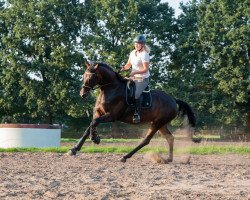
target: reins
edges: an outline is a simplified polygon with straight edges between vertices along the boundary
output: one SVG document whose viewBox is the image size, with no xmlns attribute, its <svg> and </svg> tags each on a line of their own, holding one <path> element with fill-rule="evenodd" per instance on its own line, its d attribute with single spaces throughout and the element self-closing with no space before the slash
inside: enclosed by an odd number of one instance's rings
<svg viewBox="0 0 250 200">
<path fill-rule="evenodd" d="M 99 88 L 103 87 L 107 85 L 110 85 L 112 83 L 106 83 L 108 84 L 98 85 L 97 85 L 94 87 L 87 86 L 83 84 L 82 87 L 83 88 L 87 88 L 93 90 L 93 91 Z"/>
</svg>

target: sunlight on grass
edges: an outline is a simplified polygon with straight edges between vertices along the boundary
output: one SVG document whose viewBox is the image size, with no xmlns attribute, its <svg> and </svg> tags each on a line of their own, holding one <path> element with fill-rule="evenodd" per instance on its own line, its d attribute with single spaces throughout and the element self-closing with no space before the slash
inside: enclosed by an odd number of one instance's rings
<svg viewBox="0 0 250 200">
<path fill-rule="evenodd" d="M 68 147 L 55 147 L 43 148 L 39 148 L 32 147 L 28 148 L 0 148 L 0 152 L 14 152 L 12 153 L 17 152 L 50 152 L 61 153 L 65 153 L 69 150 Z"/>
<path fill-rule="evenodd" d="M 235 154 L 250 154 L 250 147 L 240 146 L 234 146 L 229 145 L 225 146 L 206 146 L 190 147 L 182 149 L 175 149 L 174 151 L 176 154 L 187 153 L 199 155 L 226 154 L 230 153 Z M 133 150 L 134 147 L 124 146 L 86 146 L 82 148 L 81 152 L 86 153 L 127 153 Z M 0 148 L 0 152 L 45 152 L 64 153 L 68 152 L 69 148 L 70 147 L 63 147 L 38 148 L 11 148 L 3 149 L 5 148 Z M 165 147 L 144 147 L 138 152 L 141 153 L 151 152 L 160 153 L 166 153 L 167 151 Z"/>
<path fill-rule="evenodd" d="M 191 147 L 189 148 L 189 152 L 192 154 L 204 155 L 219 154 L 233 153 L 234 154 L 250 154 L 250 147 L 240 146 L 234 146 L 229 145 L 225 146 L 207 146 Z"/>
<path fill-rule="evenodd" d="M 101 141 L 105 143 L 122 143 L 137 142 L 142 140 L 140 139 L 125 139 L 109 138 L 111 139 L 102 138 Z M 63 138 L 62 137 L 61 142 L 76 142 L 80 139 L 67 138 Z M 93 142 L 89 139 L 87 139 L 86 142 Z"/>
<path fill-rule="evenodd" d="M 131 139 L 115 138 L 102 138 L 101 141 L 107 143 L 125 143 L 134 142 L 138 142 L 142 140 L 141 138 L 135 139 Z M 220 136 L 218 135 L 202 135 L 202 138 L 205 139 L 220 139 Z M 80 139 L 68 138 L 61 138 L 61 142 L 76 142 Z M 176 135 L 175 137 L 176 139 L 184 137 L 182 136 Z M 157 141 L 158 140 L 162 140 L 162 138 L 154 138 L 153 140 Z M 91 140 L 89 139 L 87 139 L 86 142 L 91 142 Z"/>
</svg>

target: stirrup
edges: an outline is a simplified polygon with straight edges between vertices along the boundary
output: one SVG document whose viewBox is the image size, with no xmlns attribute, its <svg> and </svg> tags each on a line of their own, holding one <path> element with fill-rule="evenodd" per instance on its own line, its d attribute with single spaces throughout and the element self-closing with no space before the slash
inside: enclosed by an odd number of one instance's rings
<svg viewBox="0 0 250 200">
<path fill-rule="evenodd" d="M 133 116 L 133 123 L 140 123 L 140 115 L 137 113 L 136 112 Z"/>
</svg>

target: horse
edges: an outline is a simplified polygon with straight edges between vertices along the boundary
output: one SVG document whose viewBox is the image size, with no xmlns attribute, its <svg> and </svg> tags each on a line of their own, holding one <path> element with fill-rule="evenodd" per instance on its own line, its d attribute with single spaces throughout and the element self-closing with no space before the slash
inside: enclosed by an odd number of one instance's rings
<svg viewBox="0 0 250 200">
<path fill-rule="evenodd" d="M 119 73 L 114 71 L 109 65 L 101 62 L 96 62 L 96 63 L 88 64 L 83 77 L 83 84 L 80 93 L 81 98 L 85 98 L 89 95 L 90 91 L 99 88 L 100 92 L 96 100 L 96 101 L 93 113 L 93 119 L 89 126 L 84 133 L 78 142 L 68 153 L 70 155 L 76 155 L 77 151 L 79 151 L 87 138 L 90 137 L 94 143 L 99 144 L 100 142 L 100 138 L 96 132 L 96 128 L 100 123 L 104 123 L 118 121 L 130 124 L 133 124 L 132 118 L 134 111 L 127 103 L 125 95 L 128 80 L 124 79 Z M 141 120 L 140 124 L 150 123 L 150 127 L 146 135 L 139 145 L 130 152 L 121 158 L 121 162 L 126 162 L 127 159 L 131 157 L 140 149 L 149 144 L 151 140 L 157 131 L 166 139 L 169 146 L 169 154 L 166 162 L 173 162 L 173 155 L 174 137 L 167 127 L 167 125 L 181 113 L 183 116 L 186 115 L 190 126 L 194 129 L 196 119 L 191 107 L 185 102 L 174 98 L 160 90 L 150 90 L 152 100 L 151 107 L 146 109 L 141 109 Z M 192 134 L 190 135 L 194 142 L 197 142 Z"/>
</svg>

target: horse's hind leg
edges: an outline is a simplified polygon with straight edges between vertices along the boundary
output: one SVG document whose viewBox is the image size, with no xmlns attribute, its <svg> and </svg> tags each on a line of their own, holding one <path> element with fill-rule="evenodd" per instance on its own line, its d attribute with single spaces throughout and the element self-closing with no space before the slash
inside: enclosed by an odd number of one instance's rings
<svg viewBox="0 0 250 200">
<path fill-rule="evenodd" d="M 148 132 L 146 136 L 140 144 L 134 149 L 129 153 L 122 158 L 121 161 L 122 162 L 126 162 L 126 159 L 130 158 L 134 154 L 139 150 L 150 143 L 150 141 L 154 135 L 157 131 L 158 129 L 157 127 L 152 125 Z"/>
<path fill-rule="evenodd" d="M 168 130 L 167 125 L 164 125 L 163 127 L 159 129 L 159 131 L 163 137 L 167 140 L 169 147 L 169 156 L 167 160 L 168 162 L 172 162 L 173 160 L 173 151 L 174 137 L 170 131 Z"/>
</svg>

